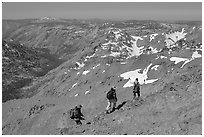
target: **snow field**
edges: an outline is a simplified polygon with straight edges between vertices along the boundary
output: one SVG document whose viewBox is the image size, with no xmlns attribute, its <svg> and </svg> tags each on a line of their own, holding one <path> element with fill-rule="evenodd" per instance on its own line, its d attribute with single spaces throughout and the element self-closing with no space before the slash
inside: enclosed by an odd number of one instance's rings
<svg viewBox="0 0 204 137">
<path fill-rule="evenodd" d="M 193 60 L 196 58 L 199 58 L 203 56 L 197 53 L 199 52 L 196 51 L 194 52 L 193 53 L 191 59 L 185 58 L 175 57 L 171 57 L 170 59 L 171 61 L 175 61 L 175 65 L 176 64 L 180 62 L 184 61 L 184 63 L 181 67 L 182 69 L 184 65 Z"/>
<path fill-rule="evenodd" d="M 138 80 L 141 85 L 143 84 L 147 84 L 152 83 L 158 80 L 158 79 L 147 80 L 148 77 L 147 74 L 151 65 L 153 64 L 151 63 L 148 67 L 144 69 L 142 73 L 140 73 L 138 72 L 142 69 L 137 69 L 133 71 L 129 71 L 124 73 L 119 76 L 122 77 L 125 79 L 129 79 L 129 80 L 123 87 L 125 88 L 133 86 L 133 84 L 136 78 L 138 78 Z"/>
</svg>

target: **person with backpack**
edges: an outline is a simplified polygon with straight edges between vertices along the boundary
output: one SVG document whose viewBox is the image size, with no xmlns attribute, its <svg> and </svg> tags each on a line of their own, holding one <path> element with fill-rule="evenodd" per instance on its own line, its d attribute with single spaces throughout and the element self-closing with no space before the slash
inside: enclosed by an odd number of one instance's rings
<svg viewBox="0 0 204 137">
<path fill-rule="evenodd" d="M 85 120 L 84 117 L 84 116 L 81 111 L 82 105 L 76 105 L 78 106 L 74 106 L 76 107 L 70 110 L 70 118 L 74 120 L 75 120 L 75 121 L 77 125 L 81 125 L 82 124 L 81 120 Z"/>
<path fill-rule="evenodd" d="M 137 98 L 136 97 L 136 93 L 139 99 L 140 96 L 140 85 L 138 81 L 138 78 L 136 78 L 134 83 L 133 94 L 133 99 Z M 129 79 L 130 79 L 130 78 L 129 77 Z"/>
<path fill-rule="evenodd" d="M 116 94 L 116 88 L 117 87 L 113 86 L 110 91 L 108 91 L 106 95 L 108 102 L 108 104 L 106 108 L 106 112 L 107 114 L 112 112 L 115 111 L 117 99 Z"/>
</svg>

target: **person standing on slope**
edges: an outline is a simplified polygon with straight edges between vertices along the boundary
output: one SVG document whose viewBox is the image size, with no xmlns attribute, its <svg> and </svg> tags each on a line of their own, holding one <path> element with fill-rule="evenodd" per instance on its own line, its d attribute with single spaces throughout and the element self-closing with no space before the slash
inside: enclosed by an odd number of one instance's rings
<svg viewBox="0 0 204 137">
<path fill-rule="evenodd" d="M 77 125 L 81 125 L 82 124 L 81 120 L 84 120 L 84 117 L 81 111 L 82 105 L 78 105 L 77 107 L 76 105 L 74 109 L 71 109 L 70 114 L 70 118 L 74 120 L 75 120 L 75 121 Z"/>
<path fill-rule="evenodd" d="M 106 95 L 108 102 L 108 104 L 106 108 L 106 112 L 107 114 L 112 112 L 115 111 L 117 99 L 116 94 L 116 88 L 117 87 L 113 86 L 110 91 L 108 91 Z"/>
<path fill-rule="evenodd" d="M 133 84 L 134 84 L 133 91 L 133 99 L 137 98 L 136 97 L 136 93 L 139 99 L 140 96 L 140 85 L 138 81 L 138 78 L 136 78 Z M 129 79 L 131 80 L 130 77 Z"/>
</svg>

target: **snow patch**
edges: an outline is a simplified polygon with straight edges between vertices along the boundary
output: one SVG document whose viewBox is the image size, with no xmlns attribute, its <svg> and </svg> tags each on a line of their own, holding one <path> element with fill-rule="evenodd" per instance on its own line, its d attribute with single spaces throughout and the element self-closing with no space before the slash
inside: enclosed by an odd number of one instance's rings
<svg viewBox="0 0 204 137">
<path fill-rule="evenodd" d="M 186 60 L 182 66 L 181 67 L 181 68 L 185 67 L 183 66 L 193 60 L 193 59 L 188 60 L 190 59 Z"/>
<path fill-rule="evenodd" d="M 92 68 L 94 69 L 99 66 L 101 65 L 99 64 L 98 64 Z"/>
<path fill-rule="evenodd" d="M 5 44 L 6 47 L 9 48 L 8 44 Z"/>
<path fill-rule="evenodd" d="M 117 41 L 120 36 L 121 36 L 120 31 L 116 31 L 114 32 L 113 30 L 113 32 L 115 35 Z"/>
<path fill-rule="evenodd" d="M 155 34 L 151 34 L 150 37 L 150 43 L 158 34 L 156 32 Z"/>
<path fill-rule="evenodd" d="M 86 65 L 83 63 L 81 64 L 78 62 L 75 63 L 80 67 L 77 69 L 80 69 Z"/>
<path fill-rule="evenodd" d="M 76 86 L 77 84 L 76 82 L 73 86 L 72 84 L 72 88 Z"/>
<path fill-rule="evenodd" d="M 88 59 L 89 59 L 95 56 L 95 52 L 93 55 L 85 57 Z"/>
<path fill-rule="evenodd" d="M 165 56 L 160 56 L 161 60 L 163 58 L 168 58 Z"/>
<path fill-rule="evenodd" d="M 132 45 L 133 49 L 132 56 L 138 56 L 142 54 L 141 48 L 142 50 L 144 48 L 144 46 L 142 47 L 138 47 L 137 45 L 137 41 L 139 40 L 143 40 L 144 39 L 138 36 L 132 36 L 133 39 L 135 39 L 135 41 L 131 41 L 133 40 L 130 41 L 134 44 Z"/>
<path fill-rule="evenodd" d="M 75 93 L 75 97 L 79 95 L 78 92 L 76 95 Z"/>
<path fill-rule="evenodd" d="M 91 71 L 87 70 L 82 73 L 84 75 L 85 75 Z"/>
<path fill-rule="evenodd" d="M 109 49 L 108 48 L 108 46 L 101 46 L 103 50 Z"/>
<path fill-rule="evenodd" d="M 154 82 L 158 80 L 159 79 L 152 79 L 150 80 L 145 80 L 145 84 L 153 83 Z"/>
<path fill-rule="evenodd" d="M 170 47 L 170 46 L 179 40 L 186 37 L 184 36 L 188 33 L 184 33 L 184 29 L 185 31 L 184 27 L 181 32 L 177 31 L 173 33 L 169 34 L 166 34 L 166 41 L 165 39 L 166 45 L 169 49 Z"/>
<path fill-rule="evenodd" d="M 149 47 L 151 50 L 152 54 L 158 53 L 158 50 L 156 48 L 150 47 Z"/>
<path fill-rule="evenodd" d="M 100 57 L 103 58 L 107 57 L 107 55 L 103 55 L 103 56 Z"/>
<path fill-rule="evenodd" d="M 168 57 L 161 55 L 163 56 L 158 56 L 158 54 L 156 59 L 160 59 L 158 58 L 164 59 L 162 58 L 166 58 Z"/>
<path fill-rule="evenodd" d="M 85 31 L 77 31 L 74 33 L 83 33 Z"/>
<path fill-rule="evenodd" d="M 171 61 L 175 61 L 175 64 L 178 64 L 180 62 L 189 60 L 186 58 L 175 57 L 171 57 L 170 60 Z"/>
<path fill-rule="evenodd" d="M 101 44 L 103 45 L 102 48 L 105 46 L 110 45 L 108 44 L 118 45 L 116 44 L 118 43 L 114 42 L 109 41 L 108 43 Z"/>
<path fill-rule="evenodd" d="M 158 80 L 158 79 L 147 80 L 148 76 L 147 75 L 149 69 L 152 64 L 152 62 L 148 67 L 144 69 L 142 73 L 140 73 L 138 72 L 142 69 L 137 69 L 133 71 L 126 72 L 120 75 L 120 77 L 123 77 L 125 79 L 129 79 L 130 77 L 130 80 L 123 86 L 124 88 L 133 86 L 134 85 L 133 83 L 135 82 L 133 82 L 137 77 L 138 79 L 138 80 L 141 85 L 144 84 L 152 83 Z"/>
<path fill-rule="evenodd" d="M 111 51 L 110 57 L 111 56 L 115 57 L 120 55 L 120 52 L 113 52 Z"/>
<path fill-rule="evenodd" d="M 156 65 L 151 68 L 151 69 L 158 70 L 159 65 Z"/>
<path fill-rule="evenodd" d="M 67 74 L 67 72 L 64 72 L 64 74 Z"/>
<path fill-rule="evenodd" d="M 193 59 L 202 57 L 202 55 L 200 55 L 196 50 L 194 53 L 193 51 L 192 57 Z"/>
<path fill-rule="evenodd" d="M 85 95 L 89 93 L 91 91 L 87 90 L 85 93 Z"/>
<path fill-rule="evenodd" d="M 196 51 L 194 52 L 193 53 L 191 59 L 183 58 L 175 57 L 171 57 L 170 59 L 171 61 L 175 61 L 175 65 L 176 64 L 182 61 L 185 61 L 181 67 L 181 68 L 185 67 L 183 66 L 196 58 L 199 58 L 203 56 L 197 53 L 199 52 Z"/>
<path fill-rule="evenodd" d="M 127 64 L 129 62 L 121 62 L 121 64 Z"/>
</svg>

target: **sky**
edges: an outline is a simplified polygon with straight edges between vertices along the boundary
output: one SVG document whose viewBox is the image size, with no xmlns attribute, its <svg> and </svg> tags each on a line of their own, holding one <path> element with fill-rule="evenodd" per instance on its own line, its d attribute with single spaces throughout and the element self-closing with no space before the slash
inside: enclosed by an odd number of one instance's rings
<svg viewBox="0 0 204 137">
<path fill-rule="evenodd" d="M 130 19 L 141 20 L 168 20 L 172 21 L 179 20 L 202 21 L 202 2 L 74 2 L 33 2 L 35 3 L 29 2 L 2 2 L 2 19 L 25 19 L 30 18 L 53 17 L 57 18 L 76 19 L 83 19 L 96 18 L 107 19 L 126 20 Z"/>
</svg>

